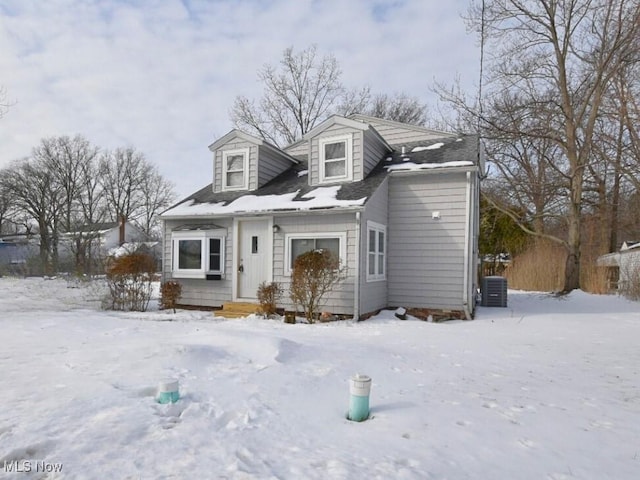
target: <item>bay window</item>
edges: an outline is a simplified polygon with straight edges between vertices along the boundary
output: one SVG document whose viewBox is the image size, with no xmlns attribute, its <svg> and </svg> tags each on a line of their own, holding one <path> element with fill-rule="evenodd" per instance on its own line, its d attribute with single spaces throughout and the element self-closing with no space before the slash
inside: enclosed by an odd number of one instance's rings
<svg viewBox="0 0 640 480">
<path fill-rule="evenodd" d="M 195 227 L 172 231 L 172 257 L 173 261 L 172 276 L 176 278 L 207 278 L 212 275 L 221 276 L 224 272 L 224 254 L 226 234 L 226 229 L 220 228 L 202 230 Z"/>
</svg>

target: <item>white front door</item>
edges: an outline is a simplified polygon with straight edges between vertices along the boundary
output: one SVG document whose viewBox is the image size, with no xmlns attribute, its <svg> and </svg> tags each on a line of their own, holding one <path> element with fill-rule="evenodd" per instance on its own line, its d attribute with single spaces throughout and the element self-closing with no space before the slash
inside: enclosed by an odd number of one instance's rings
<svg viewBox="0 0 640 480">
<path fill-rule="evenodd" d="M 238 222 L 239 235 L 238 233 L 238 258 L 237 280 L 238 290 L 237 297 L 243 299 L 257 299 L 257 290 L 261 282 L 271 280 L 270 262 L 272 257 L 270 237 L 270 220 L 244 220 Z"/>
</svg>

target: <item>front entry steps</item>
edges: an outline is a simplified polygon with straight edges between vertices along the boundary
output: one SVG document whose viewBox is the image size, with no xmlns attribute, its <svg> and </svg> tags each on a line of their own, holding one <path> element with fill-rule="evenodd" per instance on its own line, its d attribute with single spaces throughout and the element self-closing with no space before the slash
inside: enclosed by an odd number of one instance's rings
<svg viewBox="0 0 640 480">
<path fill-rule="evenodd" d="M 259 313 L 260 307 L 261 305 L 247 302 L 228 302 L 224 303 L 222 309 L 214 312 L 216 316 L 220 316 L 226 318 L 240 318 L 245 317 L 249 315 Z"/>
</svg>

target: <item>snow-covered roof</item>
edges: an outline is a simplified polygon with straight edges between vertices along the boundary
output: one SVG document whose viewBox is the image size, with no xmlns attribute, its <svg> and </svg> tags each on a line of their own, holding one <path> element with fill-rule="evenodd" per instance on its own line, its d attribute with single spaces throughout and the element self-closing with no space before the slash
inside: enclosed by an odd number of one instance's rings
<svg viewBox="0 0 640 480">
<path fill-rule="evenodd" d="M 111 248 L 108 252 L 108 256 L 114 257 L 116 258 L 136 252 L 142 249 L 146 249 L 150 250 L 159 245 L 159 242 L 131 242 L 125 243 L 118 247 Z"/>
<path fill-rule="evenodd" d="M 411 151 L 412 153 L 417 152 L 428 150 L 434 150 L 442 147 L 445 144 L 442 142 L 438 142 L 428 146 L 424 146 L 414 147 Z"/>
<path fill-rule="evenodd" d="M 396 171 L 423 171 L 456 167 L 461 168 L 473 168 L 477 161 L 477 136 L 447 136 L 405 143 L 405 154 L 400 148 L 384 153 L 375 168 L 362 180 L 316 188 L 309 185 L 308 177 L 309 173 L 308 158 L 304 155 L 297 156 L 300 162 L 256 190 L 248 191 L 214 192 L 211 183 L 164 212 L 161 217 L 165 219 L 185 217 L 228 216 L 240 214 L 279 212 L 290 212 L 310 210 L 346 208 L 353 209 L 361 208 L 374 193 L 387 176 Z"/>
<path fill-rule="evenodd" d="M 435 163 L 434 164 L 428 163 L 423 163 L 419 164 L 411 162 L 407 162 L 402 164 L 397 164 L 385 166 L 386 171 L 407 171 L 424 170 L 450 167 L 458 167 L 473 166 L 475 163 L 468 161 L 451 161 L 453 162 Z"/>
<path fill-rule="evenodd" d="M 208 203 L 199 203 L 195 200 L 191 200 L 178 205 L 163 213 L 162 218 L 180 217 L 211 216 L 244 213 L 255 213 L 277 211 L 288 211 L 362 206 L 366 202 L 366 197 L 353 200 L 340 200 L 336 197 L 342 186 L 330 186 L 326 187 L 319 187 L 302 195 L 300 190 L 291 193 L 267 195 L 244 195 L 228 203 L 224 202 Z"/>
</svg>

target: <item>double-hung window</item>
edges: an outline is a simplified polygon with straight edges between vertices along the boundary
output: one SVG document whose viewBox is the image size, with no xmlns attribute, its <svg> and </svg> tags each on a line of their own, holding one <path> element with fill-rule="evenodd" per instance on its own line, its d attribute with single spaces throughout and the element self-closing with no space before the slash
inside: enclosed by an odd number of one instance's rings
<svg viewBox="0 0 640 480">
<path fill-rule="evenodd" d="M 248 189 L 248 177 L 249 149 L 245 149 L 222 151 L 223 170 L 222 175 L 222 189 L 227 191 L 230 190 L 244 190 Z"/>
<path fill-rule="evenodd" d="M 187 229 L 172 232 L 172 276 L 176 278 L 205 278 L 209 275 L 224 275 L 224 260 L 226 229 L 220 228 L 205 230 Z"/>
<path fill-rule="evenodd" d="M 352 161 L 352 135 L 344 135 L 339 137 L 323 138 L 319 139 L 320 173 L 320 183 L 326 183 L 344 180 L 351 180 L 353 168 Z"/>
<path fill-rule="evenodd" d="M 373 281 L 384 280 L 386 276 L 386 226 L 370 221 L 367 224 L 367 281 Z"/>
<path fill-rule="evenodd" d="M 310 234 L 289 234 L 285 236 L 285 273 L 290 274 L 293 269 L 294 262 L 297 257 L 309 251 L 320 250 L 327 250 L 331 252 L 339 258 L 341 265 L 346 265 L 346 233 L 312 233 Z"/>
</svg>

